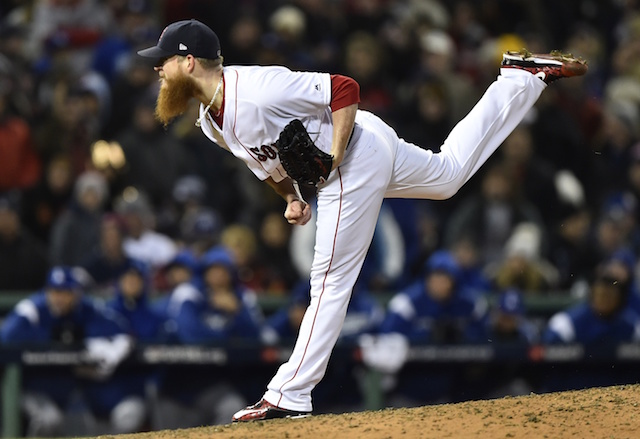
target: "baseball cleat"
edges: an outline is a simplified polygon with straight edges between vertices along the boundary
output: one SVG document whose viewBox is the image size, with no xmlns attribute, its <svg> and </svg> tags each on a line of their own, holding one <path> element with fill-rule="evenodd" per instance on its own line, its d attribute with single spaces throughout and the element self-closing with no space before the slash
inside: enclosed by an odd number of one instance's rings
<svg viewBox="0 0 640 439">
<path fill-rule="evenodd" d="M 259 402 L 235 413 L 232 418 L 232 422 L 237 422 L 256 421 L 280 418 L 289 418 L 294 419 L 303 418 L 311 416 L 311 413 L 290 410 L 281 408 L 274 405 L 263 399 L 262 398 Z"/>
<path fill-rule="evenodd" d="M 525 49 L 518 52 L 514 51 L 505 52 L 503 55 L 502 68 L 514 68 L 528 71 L 548 84 L 558 79 L 566 77 L 571 77 L 584 75 L 588 69 L 587 63 L 584 59 L 565 53 L 558 51 L 553 51 L 548 54 L 534 54 Z"/>
</svg>

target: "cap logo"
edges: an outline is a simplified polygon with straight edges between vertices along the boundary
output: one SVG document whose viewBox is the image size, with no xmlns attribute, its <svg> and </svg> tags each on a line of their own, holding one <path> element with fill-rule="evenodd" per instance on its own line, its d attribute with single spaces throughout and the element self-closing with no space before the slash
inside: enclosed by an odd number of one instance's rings
<svg viewBox="0 0 640 439">
<path fill-rule="evenodd" d="M 165 34 L 165 33 L 167 30 L 168 26 L 164 28 L 158 40 L 158 42 L 160 42 Z"/>
<path fill-rule="evenodd" d="M 52 272 L 51 277 L 53 282 L 59 284 L 63 282 L 65 278 L 65 274 L 63 270 L 61 269 L 56 269 Z"/>
<path fill-rule="evenodd" d="M 182 43 L 180 43 L 178 49 L 182 51 L 184 51 L 188 49 L 187 46 Z"/>
</svg>

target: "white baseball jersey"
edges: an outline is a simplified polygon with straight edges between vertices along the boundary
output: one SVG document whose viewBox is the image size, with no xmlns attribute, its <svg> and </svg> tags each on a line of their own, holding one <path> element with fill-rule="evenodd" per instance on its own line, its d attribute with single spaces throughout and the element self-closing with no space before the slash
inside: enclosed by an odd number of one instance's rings
<svg viewBox="0 0 640 439">
<path fill-rule="evenodd" d="M 331 81 L 329 73 L 318 73 L 294 72 L 284 67 L 233 66 L 224 68 L 224 116 L 222 130 L 216 125 L 208 114 L 201 128 L 207 137 L 227 148 L 237 157 L 243 160 L 255 175 L 262 181 L 271 176 L 277 183 L 287 176 L 280 163 L 274 144 L 285 125 L 295 118 L 300 118 L 317 147 L 326 152 L 330 152 L 332 136 L 332 120 L 329 106 L 331 99 Z M 203 116 L 204 105 L 200 105 L 200 116 Z"/>
<path fill-rule="evenodd" d="M 385 197 L 442 199 L 450 197 L 474 174 L 519 123 L 536 101 L 547 84 L 524 70 L 503 69 L 501 74 L 467 116 L 455 126 L 437 154 L 409 143 L 398 137 L 393 129 L 376 116 L 365 111 L 357 111 L 355 129 L 341 164 L 318 189 L 315 247 L 310 279 L 311 297 L 290 359 L 280 367 L 268 386 L 263 399 L 285 409 L 307 412 L 312 410 L 311 391 L 324 375 L 333 348 L 341 331 L 351 293 L 372 239 L 382 202 Z M 292 118 L 300 118 L 321 150 L 330 151 L 332 136 L 330 75 L 321 73 L 297 73 L 281 67 L 224 67 L 224 118 L 222 130 L 218 129 L 208 116 L 201 126 L 206 135 L 244 161 L 260 179 L 271 176 L 278 182 L 286 176 L 273 145 L 281 130 Z"/>
</svg>

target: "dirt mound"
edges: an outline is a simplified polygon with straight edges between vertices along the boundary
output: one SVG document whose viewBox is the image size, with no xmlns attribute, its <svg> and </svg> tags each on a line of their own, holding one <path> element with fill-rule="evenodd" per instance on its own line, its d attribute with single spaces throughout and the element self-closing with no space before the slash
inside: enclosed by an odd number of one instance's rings
<svg viewBox="0 0 640 439">
<path fill-rule="evenodd" d="M 272 421 L 116 436 L 101 436 L 102 439 L 150 439 L 259 438 L 263 439 L 298 438 L 348 439 L 355 438 L 379 439 L 386 438 L 559 438 L 640 438 L 640 385 L 626 385 L 576 391 L 501 398 L 501 399 L 438 405 L 406 409 L 392 409 L 336 415 L 320 415 L 304 419 Z"/>
</svg>

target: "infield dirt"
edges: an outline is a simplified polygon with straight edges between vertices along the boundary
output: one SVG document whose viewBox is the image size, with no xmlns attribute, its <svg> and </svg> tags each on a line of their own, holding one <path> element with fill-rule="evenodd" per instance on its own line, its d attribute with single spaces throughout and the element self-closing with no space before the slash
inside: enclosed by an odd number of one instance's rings
<svg viewBox="0 0 640 439">
<path fill-rule="evenodd" d="M 390 409 L 334 415 L 320 415 L 302 419 L 292 420 L 287 419 L 209 427 L 114 436 L 99 436 L 100 439 L 182 439 L 302 438 L 343 439 L 364 438 L 368 439 L 423 438 L 562 438 L 604 438 L 609 439 L 640 438 L 640 385 L 627 385 L 566 392 L 543 394 L 450 404 L 446 404 L 404 409 Z"/>
</svg>

